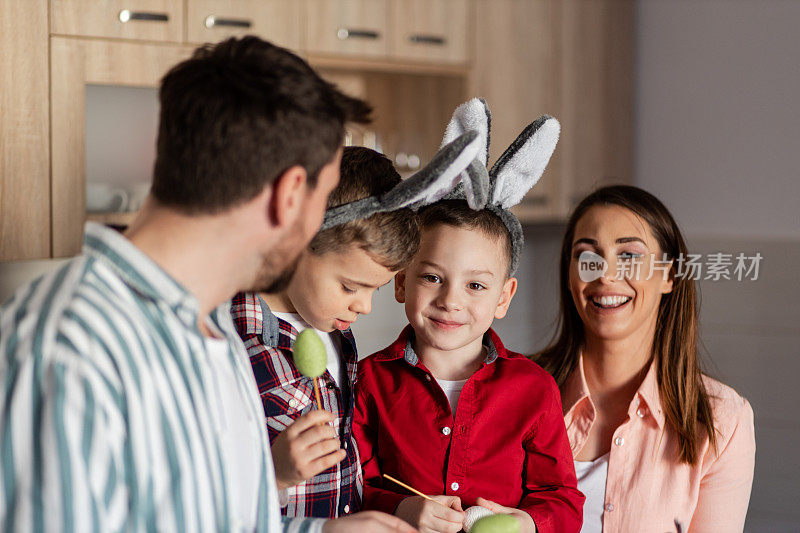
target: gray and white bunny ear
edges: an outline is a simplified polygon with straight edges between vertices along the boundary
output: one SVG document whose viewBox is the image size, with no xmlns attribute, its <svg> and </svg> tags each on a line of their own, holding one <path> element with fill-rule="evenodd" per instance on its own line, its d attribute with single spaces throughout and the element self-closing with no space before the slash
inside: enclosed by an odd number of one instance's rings
<svg viewBox="0 0 800 533">
<path fill-rule="evenodd" d="M 478 132 L 483 141 L 478 160 L 483 163 L 484 167 L 488 165 L 489 149 L 489 140 L 491 124 L 491 115 L 486 102 L 483 98 L 473 98 L 457 107 L 445 131 L 442 146 L 446 145 L 459 136 L 468 131 L 473 130 Z"/>
<path fill-rule="evenodd" d="M 332 208 L 326 211 L 321 231 L 353 220 L 366 218 L 377 213 L 394 211 L 405 207 L 414 208 L 434 202 L 446 196 L 462 178 L 463 172 L 477 157 L 482 147 L 482 140 L 476 131 L 467 131 L 439 150 L 428 165 L 410 177 L 402 181 L 381 196 L 373 196 Z M 480 192 L 484 198 L 488 198 L 488 176 L 482 180 L 487 184 Z"/>
<path fill-rule="evenodd" d="M 531 188 L 538 182 L 554 151 L 560 134 L 560 125 L 557 119 L 544 115 L 528 125 L 491 168 L 489 175 L 493 182 L 490 203 L 508 209 L 518 204 Z"/>
<path fill-rule="evenodd" d="M 405 207 L 417 207 L 433 203 L 445 197 L 456 185 L 462 179 L 462 172 L 477 158 L 482 145 L 482 139 L 476 131 L 467 131 L 456 138 L 439 150 L 428 165 L 383 195 L 380 202 L 389 210 L 399 209 Z"/>
</svg>

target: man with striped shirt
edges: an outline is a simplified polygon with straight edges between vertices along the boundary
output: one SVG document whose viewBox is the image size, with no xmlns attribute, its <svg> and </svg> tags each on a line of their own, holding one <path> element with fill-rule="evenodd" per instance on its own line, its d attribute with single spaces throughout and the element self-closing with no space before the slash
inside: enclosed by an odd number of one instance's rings
<svg viewBox="0 0 800 533">
<path fill-rule="evenodd" d="M 55 272 L 21 288 L 0 310 L 0 530 L 135 531 L 406 531 L 404 523 L 387 515 L 365 513 L 337 521 L 281 520 L 263 410 L 244 347 L 233 326 L 226 301 L 240 290 L 277 291 L 290 279 L 295 258 L 319 226 L 328 194 L 336 184 L 345 121 L 366 122 L 369 108 L 325 83 L 298 57 L 253 37 L 203 48 L 165 75 L 160 91 L 161 115 L 152 194 L 125 235 L 95 224 L 86 224 L 83 253 Z"/>
</svg>

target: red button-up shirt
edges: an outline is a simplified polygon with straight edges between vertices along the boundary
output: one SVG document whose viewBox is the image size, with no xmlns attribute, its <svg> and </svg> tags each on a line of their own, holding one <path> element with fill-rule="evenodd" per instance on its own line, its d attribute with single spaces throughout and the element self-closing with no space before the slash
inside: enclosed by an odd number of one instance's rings
<svg viewBox="0 0 800 533">
<path fill-rule="evenodd" d="M 506 350 L 492 329 L 486 335 L 487 356 L 482 367 L 469 378 L 462 389 L 454 417 L 447 398 L 430 372 L 419 360 L 408 341 L 412 330 L 408 326 L 391 346 L 359 362 L 353 430 L 360 452 L 365 481 L 363 507 L 393 513 L 398 504 L 410 494 L 382 478 L 385 472 L 427 494 L 460 496 L 463 506 L 475 505 L 477 497 L 484 497 L 502 505 L 521 509 L 529 513 L 541 532 L 578 532 L 581 526 L 584 497 L 577 489 L 574 466 L 563 420 L 559 391 L 552 377 L 524 356 Z"/>
</svg>

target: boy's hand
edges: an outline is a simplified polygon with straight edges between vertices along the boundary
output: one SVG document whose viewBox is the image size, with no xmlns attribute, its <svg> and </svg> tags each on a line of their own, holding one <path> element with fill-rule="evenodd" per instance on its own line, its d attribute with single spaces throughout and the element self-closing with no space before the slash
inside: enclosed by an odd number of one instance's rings
<svg viewBox="0 0 800 533">
<path fill-rule="evenodd" d="M 323 533 L 417 533 L 417 530 L 399 518 L 383 513 L 375 511 L 367 511 L 357 513 L 351 516 L 327 521 L 322 528 Z"/>
<path fill-rule="evenodd" d="M 476 504 L 486 508 L 497 514 L 509 514 L 516 518 L 521 524 L 521 533 L 536 533 L 537 531 L 536 525 L 530 515 L 524 511 L 517 509 L 502 506 L 492 501 L 478 497 L 476 503 Z"/>
<path fill-rule="evenodd" d="M 340 442 L 335 431 L 328 423 L 337 417 L 329 411 L 313 410 L 297 419 L 276 437 L 271 447 L 278 488 L 283 490 L 307 480 L 342 461 L 347 453 L 340 449 Z"/>
<path fill-rule="evenodd" d="M 394 514 L 419 529 L 420 533 L 458 533 L 462 529 L 465 516 L 461 504 L 460 497 L 440 495 L 432 497 L 436 502 L 417 496 L 409 497 L 401 501 Z"/>
</svg>

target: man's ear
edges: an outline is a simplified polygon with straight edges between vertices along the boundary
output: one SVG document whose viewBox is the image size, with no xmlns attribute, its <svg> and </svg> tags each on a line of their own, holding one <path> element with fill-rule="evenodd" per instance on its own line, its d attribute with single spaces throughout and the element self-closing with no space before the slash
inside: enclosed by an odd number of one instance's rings
<svg viewBox="0 0 800 533">
<path fill-rule="evenodd" d="M 286 228 L 293 227 L 297 219 L 302 216 L 307 194 L 307 172 L 302 166 L 296 165 L 286 170 L 273 181 L 270 186 L 272 190 L 267 207 L 267 214 L 271 224 L 277 228 Z"/>
<path fill-rule="evenodd" d="M 501 292 L 500 298 L 494 315 L 495 319 L 501 319 L 505 317 L 511 302 L 516 292 L 518 284 L 517 279 L 513 277 L 509 277 L 506 281 Z"/>
<path fill-rule="evenodd" d="M 406 270 L 400 270 L 395 276 L 395 298 L 398 303 L 405 303 L 405 292 Z"/>
</svg>

